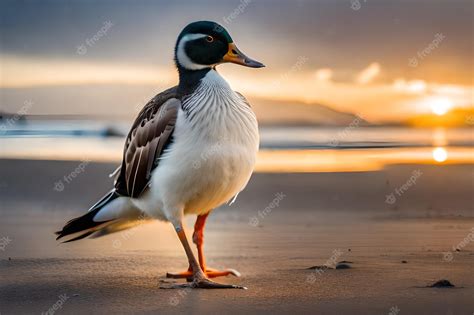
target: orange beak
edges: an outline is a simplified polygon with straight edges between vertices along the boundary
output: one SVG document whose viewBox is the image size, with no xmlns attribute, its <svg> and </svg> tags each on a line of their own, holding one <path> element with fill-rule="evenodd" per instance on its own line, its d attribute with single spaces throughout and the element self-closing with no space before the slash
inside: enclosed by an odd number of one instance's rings
<svg viewBox="0 0 474 315">
<path fill-rule="evenodd" d="M 265 67 L 265 65 L 259 62 L 248 57 L 238 49 L 236 45 L 234 43 L 230 43 L 229 48 L 227 54 L 223 57 L 223 61 L 237 64 L 248 67 L 255 68 L 260 68 Z"/>
</svg>

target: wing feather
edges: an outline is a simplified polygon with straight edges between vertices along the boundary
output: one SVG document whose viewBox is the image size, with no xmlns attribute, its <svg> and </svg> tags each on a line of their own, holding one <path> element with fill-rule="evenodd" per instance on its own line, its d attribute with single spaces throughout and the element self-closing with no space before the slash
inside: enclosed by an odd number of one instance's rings
<svg viewBox="0 0 474 315">
<path fill-rule="evenodd" d="M 125 143 L 121 172 L 115 184 L 118 193 L 124 195 L 136 198 L 145 190 L 149 183 L 153 169 L 158 165 L 159 158 L 162 153 L 171 142 L 172 136 L 181 103 L 176 86 L 159 94 L 152 99 L 142 110 L 133 124 Z"/>
</svg>

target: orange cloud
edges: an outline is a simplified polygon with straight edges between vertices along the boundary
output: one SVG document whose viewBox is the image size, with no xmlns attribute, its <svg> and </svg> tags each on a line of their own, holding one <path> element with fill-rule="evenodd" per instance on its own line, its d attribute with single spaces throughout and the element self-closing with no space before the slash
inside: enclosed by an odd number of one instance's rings
<svg viewBox="0 0 474 315">
<path fill-rule="evenodd" d="M 404 120 L 416 114 L 432 112 L 426 100 L 433 96 L 437 99 L 445 97 L 451 101 L 453 108 L 471 106 L 474 86 L 469 86 L 438 84 L 419 80 L 410 80 L 400 78 L 391 83 L 372 83 L 382 70 L 380 64 L 374 62 L 358 74 L 355 82 L 343 82 L 331 80 L 338 72 L 332 68 L 310 69 L 306 62 L 299 67 L 278 73 L 279 69 L 269 69 L 257 70 L 225 65 L 218 69 L 236 91 L 241 91 L 244 95 L 269 99 L 318 103 L 327 105 L 337 110 L 355 113 L 372 122 Z M 176 71 L 171 64 L 167 67 L 147 67 L 140 65 L 129 65 L 106 63 L 87 63 L 83 61 L 73 61 L 26 59 L 0 55 L 3 67 L 0 87 L 19 87 L 88 84 L 120 84 L 156 86 L 157 92 L 176 83 L 178 79 Z M 279 77 L 277 85 L 275 79 Z"/>
<path fill-rule="evenodd" d="M 0 55 L 0 60 L 2 60 L 2 79 L 0 82 L 0 87 L 18 87 L 64 85 L 91 84 L 130 84 L 134 85 L 145 84 L 164 85 L 177 80 L 172 67 L 166 68 L 135 66 L 119 64 L 113 64 L 76 61 L 50 60 L 28 59 L 11 56 Z"/>
<path fill-rule="evenodd" d="M 427 89 L 427 85 L 425 81 L 421 80 L 412 80 L 408 81 L 404 79 L 399 78 L 394 81 L 393 86 L 395 90 L 402 92 L 412 93 L 417 94 L 421 94 L 425 93 Z"/>
<path fill-rule="evenodd" d="M 316 79 L 316 81 L 321 83 L 324 82 L 328 82 L 332 79 L 333 75 L 333 70 L 329 68 L 321 68 L 323 69 L 319 69 L 315 72 L 314 76 Z"/>
<path fill-rule="evenodd" d="M 381 70 L 379 63 L 375 62 L 371 63 L 368 67 L 363 70 L 357 75 L 356 82 L 360 84 L 366 84 L 370 83 L 380 74 Z"/>
</svg>

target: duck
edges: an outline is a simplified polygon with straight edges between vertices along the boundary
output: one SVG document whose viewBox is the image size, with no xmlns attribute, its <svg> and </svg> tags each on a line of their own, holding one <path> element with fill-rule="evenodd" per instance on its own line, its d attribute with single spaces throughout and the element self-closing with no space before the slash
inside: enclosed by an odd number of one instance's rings
<svg viewBox="0 0 474 315">
<path fill-rule="evenodd" d="M 254 169 L 259 148 L 259 135 L 257 119 L 248 100 L 240 93 L 235 91 L 217 70 L 218 65 L 231 63 L 250 68 L 263 68 L 264 64 L 248 57 L 240 51 L 227 30 L 220 24 L 210 21 L 196 21 L 184 27 L 177 39 L 174 51 L 174 61 L 179 77 L 179 84 L 158 94 L 145 105 L 132 125 L 125 141 L 121 165 L 111 175 L 114 179 L 113 188 L 83 215 L 67 222 L 57 234 L 57 239 L 66 243 L 87 238 L 96 238 L 136 226 L 152 220 L 157 220 L 171 223 L 182 245 L 189 263 L 188 270 L 167 274 L 168 278 L 187 279 L 187 283 L 171 282 L 170 288 L 180 288 L 184 287 L 212 289 L 228 288 L 245 289 L 241 285 L 219 283 L 210 279 L 230 275 L 241 276 L 235 269 L 216 270 L 207 266 L 203 250 L 206 219 L 213 210 L 227 203 L 232 203 L 249 182 Z M 197 215 L 191 240 L 197 247 L 197 259 L 193 252 L 183 221 L 186 215 Z"/>
</svg>

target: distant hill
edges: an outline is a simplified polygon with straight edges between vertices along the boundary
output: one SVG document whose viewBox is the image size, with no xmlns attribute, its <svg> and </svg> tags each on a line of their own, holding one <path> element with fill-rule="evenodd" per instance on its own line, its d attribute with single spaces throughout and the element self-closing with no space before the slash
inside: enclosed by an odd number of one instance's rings
<svg viewBox="0 0 474 315">
<path fill-rule="evenodd" d="M 257 116 L 261 125 L 307 125 L 330 126 L 345 126 L 355 123 L 360 126 L 366 126 L 371 124 L 354 114 L 337 111 L 327 106 L 315 103 L 306 103 L 295 101 L 283 101 L 258 98 L 248 98 Z"/>
<path fill-rule="evenodd" d="M 25 100 L 31 100 L 32 104 L 25 112 L 29 119 L 59 119 L 63 118 L 70 119 L 74 117 L 100 119 L 124 119 L 131 120 L 135 118 L 141 108 L 157 93 L 164 89 L 150 86 L 134 86 L 101 85 L 97 86 L 68 86 L 0 89 L 1 99 L 1 108 L 3 113 L 17 113 L 24 105 Z M 253 108 L 257 115 L 261 125 L 309 125 L 332 126 L 347 126 L 354 122 L 358 125 L 369 125 L 366 121 L 352 114 L 337 111 L 326 106 L 314 103 L 310 104 L 294 101 L 282 101 L 258 98 L 249 98 Z"/>
</svg>

